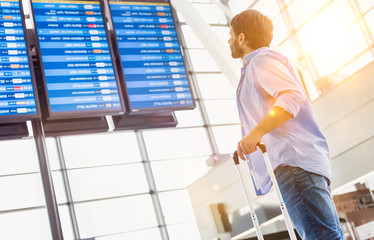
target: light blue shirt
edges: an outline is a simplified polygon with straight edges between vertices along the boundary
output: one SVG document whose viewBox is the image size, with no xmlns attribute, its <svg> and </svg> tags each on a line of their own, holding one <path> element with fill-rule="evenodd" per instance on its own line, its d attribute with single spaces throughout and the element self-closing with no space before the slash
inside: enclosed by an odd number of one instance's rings
<svg viewBox="0 0 374 240">
<path fill-rule="evenodd" d="M 288 59 L 280 53 L 265 47 L 256 50 L 244 57 L 244 65 L 241 71 L 241 79 L 237 91 L 237 103 L 240 119 L 242 126 L 242 133 L 243 137 L 249 133 L 261 120 L 267 116 L 274 105 L 282 108 L 293 116 L 289 121 L 267 134 L 263 136 L 261 141 L 267 146 L 268 155 L 274 171 L 279 165 L 286 165 L 303 168 L 304 170 L 319 174 L 331 179 L 330 162 L 330 156 L 328 146 L 319 126 L 316 117 L 298 74 Z M 248 163 L 253 181 L 258 195 L 265 194 L 271 189 L 271 182 L 261 151 L 259 150 L 247 156 L 251 162 Z"/>
</svg>

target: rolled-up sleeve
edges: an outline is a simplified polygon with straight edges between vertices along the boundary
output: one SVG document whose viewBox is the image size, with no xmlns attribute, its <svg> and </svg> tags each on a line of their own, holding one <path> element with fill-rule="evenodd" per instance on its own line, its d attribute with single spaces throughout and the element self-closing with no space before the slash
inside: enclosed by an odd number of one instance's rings
<svg viewBox="0 0 374 240">
<path fill-rule="evenodd" d="M 303 105 L 307 99 L 306 92 L 302 89 L 302 85 L 300 81 L 297 77 L 292 75 L 289 70 L 284 64 L 282 60 L 273 55 L 269 54 L 262 54 L 257 56 L 252 60 L 251 65 L 255 74 L 255 78 L 259 85 L 270 95 L 276 99 L 274 105 L 282 108 L 289 113 L 294 117 L 296 116 Z"/>
</svg>

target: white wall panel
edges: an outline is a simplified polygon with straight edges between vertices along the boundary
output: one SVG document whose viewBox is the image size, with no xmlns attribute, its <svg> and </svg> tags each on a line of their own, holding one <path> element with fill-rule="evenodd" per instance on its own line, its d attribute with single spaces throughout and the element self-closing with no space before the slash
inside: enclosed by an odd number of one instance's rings
<svg viewBox="0 0 374 240">
<path fill-rule="evenodd" d="M 372 62 L 348 79 L 344 80 L 333 89 L 315 101 L 313 105 L 321 125 L 329 144 L 331 152 L 333 181 L 332 186 L 333 189 L 364 175 L 374 170 L 374 123 L 374 62 Z"/>
<path fill-rule="evenodd" d="M 333 176 L 332 185 L 332 189 L 333 189 L 362 176 L 370 172 L 374 171 L 374 136 L 368 140 L 353 148 L 341 155 L 333 159 L 331 163 L 331 167 Z"/>
<path fill-rule="evenodd" d="M 364 104 L 374 100 L 374 62 L 372 62 L 351 77 L 338 84 L 335 88 L 323 95 L 315 101 L 313 103 L 314 110 L 316 111 L 320 124 L 323 129 L 327 127 L 335 122 L 340 120 Z M 374 114 L 369 112 L 366 114 Z"/>
</svg>

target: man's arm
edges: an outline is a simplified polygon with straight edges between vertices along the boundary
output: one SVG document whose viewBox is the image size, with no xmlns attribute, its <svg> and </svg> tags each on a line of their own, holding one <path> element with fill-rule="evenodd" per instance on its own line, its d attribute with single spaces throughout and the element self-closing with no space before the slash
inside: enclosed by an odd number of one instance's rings
<svg viewBox="0 0 374 240">
<path fill-rule="evenodd" d="M 277 128 L 289 120 L 293 118 L 293 116 L 282 108 L 277 106 L 274 106 L 266 117 L 247 135 L 238 143 L 237 151 L 239 156 L 242 160 L 246 160 L 245 156 L 244 156 L 256 151 L 256 144 L 260 142 L 261 138 L 266 134 Z"/>
</svg>

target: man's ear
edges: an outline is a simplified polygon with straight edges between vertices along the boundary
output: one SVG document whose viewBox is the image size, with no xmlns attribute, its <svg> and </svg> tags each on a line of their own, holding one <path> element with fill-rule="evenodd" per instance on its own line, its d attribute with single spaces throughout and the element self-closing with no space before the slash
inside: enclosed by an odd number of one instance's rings
<svg viewBox="0 0 374 240">
<path fill-rule="evenodd" d="M 238 37 L 238 39 L 239 45 L 243 45 L 245 43 L 246 37 L 244 33 L 240 33 Z"/>
</svg>

